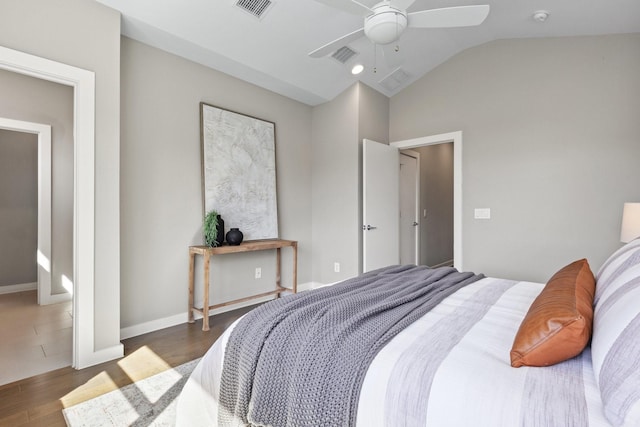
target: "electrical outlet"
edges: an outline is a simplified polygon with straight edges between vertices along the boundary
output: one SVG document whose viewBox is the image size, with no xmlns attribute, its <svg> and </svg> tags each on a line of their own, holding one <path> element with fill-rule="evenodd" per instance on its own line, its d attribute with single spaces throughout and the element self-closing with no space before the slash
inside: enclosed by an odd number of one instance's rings
<svg viewBox="0 0 640 427">
<path fill-rule="evenodd" d="M 334 264 L 334 272 L 340 272 L 340 263 L 336 262 Z"/>
<path fill-rule="evenodd" d="M 255 269 L 255 279 L 260 279 L 261 277 L 261 268 L 259 267 Z"/>
</svg>

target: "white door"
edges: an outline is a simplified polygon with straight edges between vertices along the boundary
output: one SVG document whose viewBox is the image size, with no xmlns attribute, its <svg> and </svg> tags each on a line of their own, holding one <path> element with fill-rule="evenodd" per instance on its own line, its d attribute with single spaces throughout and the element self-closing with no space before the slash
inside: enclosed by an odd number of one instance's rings
<svg viewBox="0 0 640 427">
<path fill-rule="evenodd" d="M 399 239 L 398 235 L 399 219 L 399 152 L 397 148 L 365 139 L 363 143 L 363 272 L 399 263 Z"/>
<path fill-rule="evenodd" d="M 419 264 L 418 253 L 419 231 L 418 210 L 419 200 L 419 181 L 418 158 L 409 153 L 402 152 L 400 155 L 400 181 L 399 179 L 400 190 L 400 263 L 404 265 L 409 264 Z"/>
</svg>

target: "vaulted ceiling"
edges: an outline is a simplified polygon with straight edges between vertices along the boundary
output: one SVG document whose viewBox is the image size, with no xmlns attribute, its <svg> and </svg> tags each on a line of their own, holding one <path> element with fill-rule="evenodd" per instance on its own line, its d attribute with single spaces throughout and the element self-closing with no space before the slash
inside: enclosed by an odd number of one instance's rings
<svg viewBox="0 0 640 427">
<path fill-rule="evenodd" d="M 465 49 L 498 39 L 590 35 L 640 32 L 640 0 L 455 0 L 416 0 L 406 12 L 445 7 L 488 4 L 491 12 L 481 25 L 463 28 L 408 28 L 390 50 L 373 45 L 365 36 L 347 44 L 356 54 L 344 63 L 329 56 L 317 59 L 307 56 L 310 52 L 340 37 L 363 27 L 363 18 L 315 0 L 97 0 L 122 13 L 122 33 L 126 36 L 226 73 L 310 105 L 316 105 L 330 100 L 358 80 L 388 96 L 394 95 L 435 67 Z M 259 18 L 238 5 L 248 2 L 257 6 L 267 6 Z M 549 17 L 544 23 L 534 20 L 533 13 L 540 10 L 549 11 Z M 357 76 L 351 75 L 351 69 L 357 62 L 364 65 L 364 72 Z M 358 0 L 363 4 L 372 6 L 380 0 Z M 328 2 L 348 3 L 352 0 L 324 0 Z"/>
</svg>

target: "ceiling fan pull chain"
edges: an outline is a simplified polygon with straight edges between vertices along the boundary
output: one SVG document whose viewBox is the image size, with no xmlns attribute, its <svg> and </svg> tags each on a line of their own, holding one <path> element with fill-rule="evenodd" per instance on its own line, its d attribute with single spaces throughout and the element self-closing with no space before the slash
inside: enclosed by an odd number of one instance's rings
<svg viewBox="0 0 640 427">
<path fill-rule="evenodd" d="M 377 73 L 377 66 L 376 68 L 377 62 L 377 46 L 374 42 L 373 46 L 374 52 L 374 57 L 373 72 L 374 74 Z"/>
<path fill-rule="evenodd" d="M 398 17 L 398 13 L 395 13 L 396 23 L 395 29 L 396 31 L 396 40 L 399 40 L 399 28 Z M 399 50 L 399 44 L 396 44 L 395 49 L 394 47 L 395 52 L 398 52 Z"/>
</svg>

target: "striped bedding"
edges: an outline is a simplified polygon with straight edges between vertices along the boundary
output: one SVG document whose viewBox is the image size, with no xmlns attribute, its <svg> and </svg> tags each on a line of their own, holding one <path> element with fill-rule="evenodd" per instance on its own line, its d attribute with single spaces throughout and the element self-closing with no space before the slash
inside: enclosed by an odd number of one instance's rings
<svg viewBox="0 0 640 427">
<path fill-rule="evenodd" d="M 492 278 L 485 278 L 458 291 L 397 335 L 378 353 L 367 371 L 359 397 L 356 424 L 362 427 L 382 426 L 489 427 L 540 426 L 595 427 L 612 425 L 604 418 L 600 394 L 595 381 L 589 347 L 578 357 L 551 367 L 539 368 L 511 368 L 509 360 L 509 352 L 518 328 L 529 307 L 544 285 L 530 282 L 518 282 Z M 203 358 L 187 383 L 179 400 L 177 426 L 215 426 L 217 419 L 217 403 L 224 351 L 230 330 L 227 330 Z"/>
<path fill-rule="evenodd" d="M 594 327 L 592 341 L 593 367 L 602 397 L 606 417 L 615 426 L 640 426 L 640 238 L 637 238 L 614 252 L 600 269 L 597 275 L 594 316 Z"/>
</svg>

